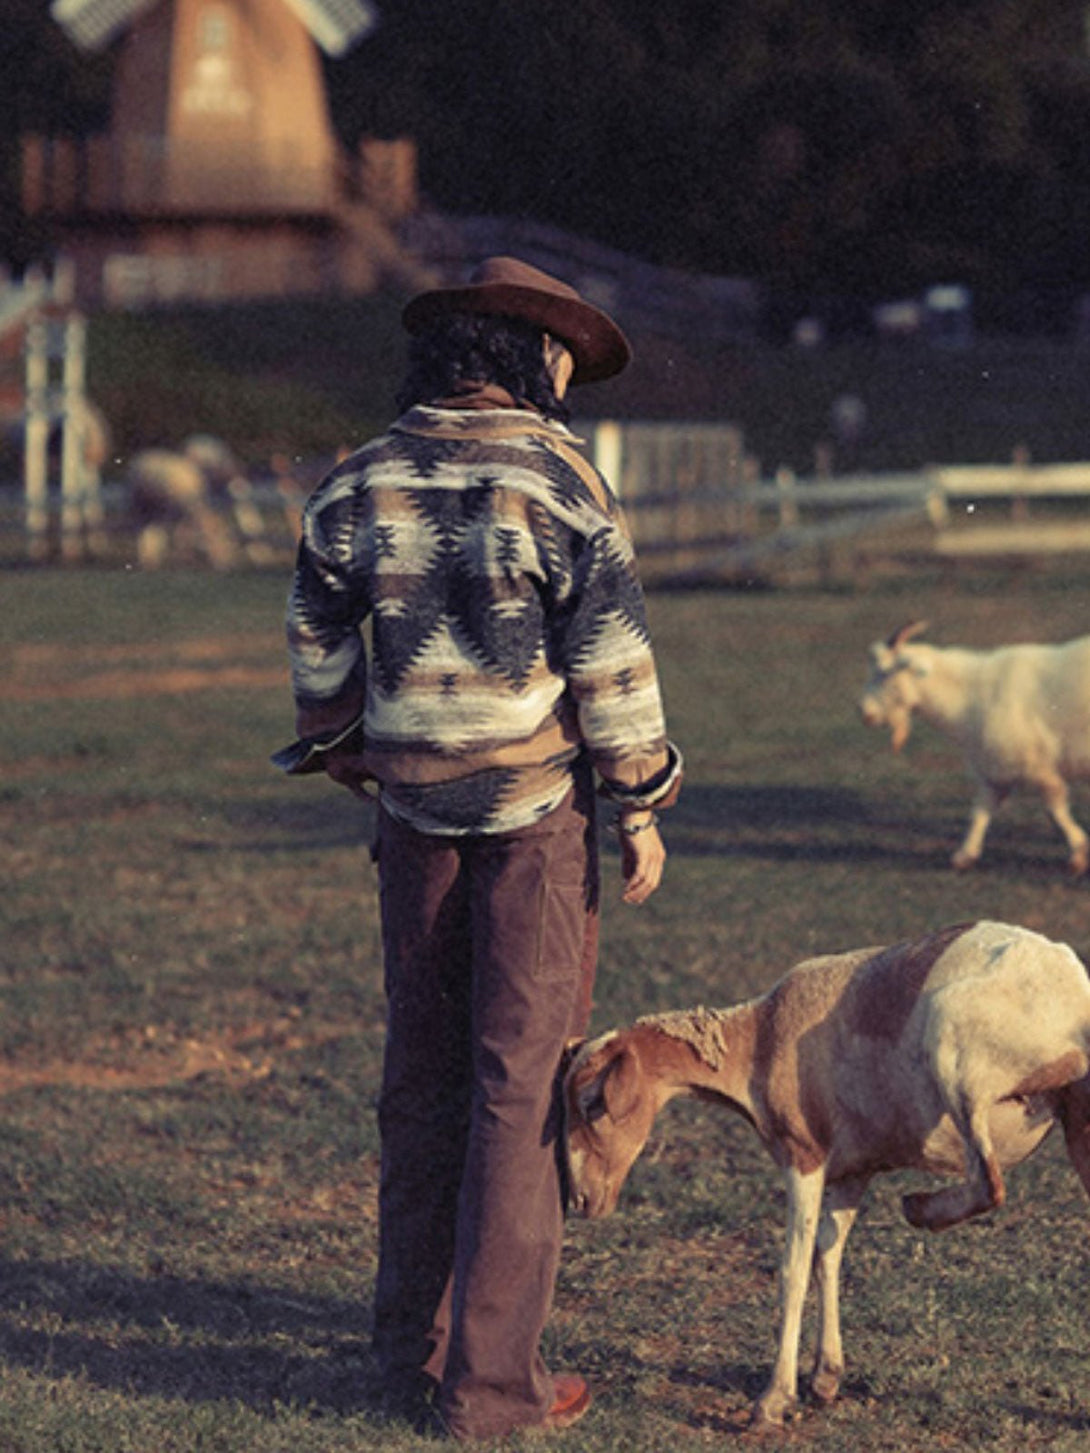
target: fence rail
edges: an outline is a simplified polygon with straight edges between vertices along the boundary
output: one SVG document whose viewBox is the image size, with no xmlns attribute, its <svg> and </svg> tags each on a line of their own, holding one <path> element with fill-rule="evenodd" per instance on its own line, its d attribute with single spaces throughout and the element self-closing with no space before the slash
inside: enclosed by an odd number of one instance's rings
<svg viewBox="0 0 1090 1453">
<path fill-rule="evenodd" d="M 731 426 L 631 424 L 606 421 L 586 430 L 595 462 L 618 487 L 647 579 L 675 583 L 704 579 L 765 578 L 815 566 L 826 577 L 863 559 L 930 559 L 947 562 L 1090 552 L 1090 463 L 1032 464 L 1019 457 L 1007 465 L 938 466 L 910 473 L 801 478 L 784 468 L 765 478 L 745 453 L 739 431 Z"/>
<path fill-rule="evenodd" d="M 647 583 L 771 582 L 816 572 L 822 579 L 857 575 L 866 564 L 881 561 L 952 564 L 1090 553 L 1090 462 L 1036 465 L 1020 458 L 1007 465 L 940 466 L 915 472 L 800 478 L 786 468 L 764 478 L 745 452 L 740 431 L 733 426 L 603 422 L 579 428 L 590 455 L 619 491 Z M 103 514 L 97 479 L 82 477 L 74 450 L 68 451 L 68 488 L 51 489 L 45 474 L 42 421 L 50 417 L 44 355 L 28 347 L 27 432 L 27 469 L 23 489 L 27 553 L 31 559 L 46 559 L 53 535 L 47 512 L 60 507 L 62 558 L 102 553 L 88 532 L 88 520 L 101 533 Z M 283 545 L 283 488 L 263 489 L 256 480 L 245 501 L 246 519 L 235 519 L 245 538 L 244 558 L 258 559 L 254 546 L 266 538 Z M 80 379 L 72 376 L 69 338 L 66 398 L 78 394 Z M 105 479 L 107 490 L 121 483 Z"/>
</svg>

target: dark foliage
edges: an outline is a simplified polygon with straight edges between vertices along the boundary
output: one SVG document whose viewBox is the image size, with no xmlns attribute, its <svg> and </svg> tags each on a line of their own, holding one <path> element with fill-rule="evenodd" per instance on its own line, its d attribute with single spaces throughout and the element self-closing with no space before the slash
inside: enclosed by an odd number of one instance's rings
<svg viewBox="0 0 1090 1453">
<path fill-rule="evenodd" d="M 462 214 L 495 213 L 545 220 L 660 263 L 757 277 L 783 292 L 887 297 L 953 277 L 993 295 L 1070 296 L 1090 286 L 1081 222 L 1090 212 L 1090 166 L 1084 141 L 1090 114 L 1090 71 L 1079 5 L 1070 0 L 925 0 L 892 9 L 880 0 L 675 0 L 669 6 L 644 0 L 538 0 L 530 6 L 511 0 L 382 0 L 380 27 L 347 56 L 327 65 L 333 118 L 347 143 L 367 134 L 416 137 L 425 194 L 440 209 Z M 0 77 L 9 192 L 14 159 L 11 139 L 22 129 L 86 129 L 100 122 L 109 58 L 82 58 L 64 41 L 40 0 L 9 0 Z"/>
</svg>

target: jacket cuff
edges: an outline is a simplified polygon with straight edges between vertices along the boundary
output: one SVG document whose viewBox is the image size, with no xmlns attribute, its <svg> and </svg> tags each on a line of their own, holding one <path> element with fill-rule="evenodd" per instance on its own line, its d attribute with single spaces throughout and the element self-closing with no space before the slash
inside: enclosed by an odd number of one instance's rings
<svg viewBox="0 0 1090 1453">
<path fill-rule="evenodd" d="M 347 725 L 333 732 L 311 737 L 303 737 L 274 753 L 269 760 L 288 775 L 304 775 L 323 772 L 325 768 L 325 755 L 334 748 L 342 747 L 353 751 L 362 752 L 364 745 L 363 718 L 362 714 Z"/>
<path fill-rule="evenodd" d="M 620 807 L 634 810 L 655 808 L 664 809 L 673 805 L 679 795 L 684 769 L 684 762 L 680 751 L 674 743 L 667 741 L 667 764 L 651 778 L 633 786 L 603 779 L 599 789 L 600 794 Z"/>
</svg>

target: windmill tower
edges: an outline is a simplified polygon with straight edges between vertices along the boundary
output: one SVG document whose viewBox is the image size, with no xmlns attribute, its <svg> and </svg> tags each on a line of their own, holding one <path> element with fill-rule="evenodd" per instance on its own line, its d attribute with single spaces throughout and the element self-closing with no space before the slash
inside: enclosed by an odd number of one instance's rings
<svg viewBox="0 0 1090 1453">
<path fill-rule="evenodd" d="M 331 55 L 340 55 L 373 26 L 375 16 L 364 0 L 55 0 L 52 14 L 79 47 L 97 50 L 123 30 L 125 36 L 116 74 L 111 141 L 114 198 L 122 211 L 167 214 L 323 211 L 332 204 L 337 147 L 327 108 L 316 42 Z"/>
<path fill-rule="evenodd" d="M 91 138 L 23 138 L 24 210 L 50 223 L 59 249 L 74 258 L 81 293 L 123 303 L 190 297 L 232 297 L 319 291 L 329 284 L 361 290 L 408 264 L 384 218 L 367 202 L 366 161 L 344 154 L 331 125 L 319 50 L 339 57 L 371 30 L 377 20 L 371 0 L 53 0 L 52 15 L 79 48 L 98 50 L 120 35 L 109 133 Z M 416 151 L 406 142 L 413 177 Z"/>
</svg>

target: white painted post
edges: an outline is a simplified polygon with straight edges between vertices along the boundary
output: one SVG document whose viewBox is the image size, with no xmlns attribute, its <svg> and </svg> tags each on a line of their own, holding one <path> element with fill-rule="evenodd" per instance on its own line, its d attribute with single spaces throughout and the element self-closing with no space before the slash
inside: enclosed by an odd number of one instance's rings
<svg viewBox="0 0 1090 1453">
<path fill-rule="evenodd" d="M 61 471 L 61 557 L 68 561 L 79 558 L 84 550 L 84 527 L 87 522 L 87 508 L 92 482 L 87 476 L 85 460 L 85 438 L 86 422 L 84 416 L 86 329 L 85 319 L 73 312 L 57 329 L 62 353 L 62 383 L 61 406 L 62 436 Z"/>
<path fill-rule="evenodd" d="M 593 437 L 593 461 L 595 466 L 608 482 L 618 497 L 622 495 L 623 467 L 623 434 L 621 425 L 617 421 L 601 420 L 595 425 Z"/>
<path fill-rule="evenodd" d="M 49 389 L 48 326 L 43 318 L 37 317 L 30 322 L 27 330 L 25 368 L 24 477 L 26 503 L 26 521 L 28 554 L 32 560 L 41 561 L 47 557 L 49 545 L 48 469 Z"/>
<path fill-rule="evenodd" d="M 28 556 L 35 561 L 45 560 L 51 552 L 49 436 L 53 421 L 61 422 L 60 497 L 60 554 L 66 562 L 79 558 L 88 547 L 100 551 L 105 543 L 98 474 L 88 457 L 88 432 L 92 427 L 86 397 L 86 321 L 73 311 L 61 319 L 40 312 L 32 316 L 27 326 L 25 349 L 24 478 Z M 60 386 L 55 386 L 53 361 L 61 361 Z"/>
</svg>

